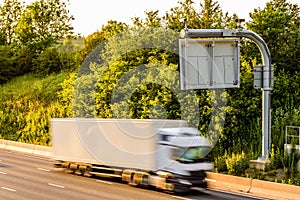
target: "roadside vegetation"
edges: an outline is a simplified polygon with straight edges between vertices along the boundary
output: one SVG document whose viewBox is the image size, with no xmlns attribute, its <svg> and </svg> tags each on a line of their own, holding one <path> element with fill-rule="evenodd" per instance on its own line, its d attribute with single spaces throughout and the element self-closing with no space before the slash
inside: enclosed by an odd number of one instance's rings
<svg viewBox="0 0 300 200">
<path fill-rule="evenodd" d="M 188 28 L 239 28 L 236 20 L 239 16 L 224 13 L 217 1 L 203 0 L 201 5 L 194 5 L 192 0 L 180 0 L 176 6 L 160 17 L 159 11 L 146 11 L 144 18 L 134 17 L 132 25 L 111 20 L 99 30 L 86 37 L 74 35 L 71 24 L 73 18 L 67 8 L 68 1 L 37 0 L 26 6 L 18 0 L 5 0 L 0 9 L 0 138 L 42 145 L 52 145 L 49 129 L 49 119 L 55 117 L 90 117 L 86 111 L 92 111 L 93 116 L 105 118 L 130 116 L 132 118 L 158 118 L 181 119 L 180 103 L 169 89 L 158 84 L 148 84 L 135 90 L 127 103 L 130 109 L 126 110 L 123 102 L 111 102 L 114 89 L 117 85 L 121 95 L 126 95 L 126 90 L 116 84 L 123 75 L 138 66 L 145 65 L 150 69 L 155 65 L 166 66 L 166 71 L 160 71 L 155 75 L 163 81 L 171 77 L 170 70 L 178 70 L 178 57 L 175 53 L 177 46 L 170 46 L 171 50 L 161 50 L 153 48 L 138 49 L 117 57 L 120 45 L 110 38 L 124 32 L 140 31 L 144 28 L 159 28 L 163 31 L 171 30 L 178 32 L 185 27 L 180 20 L 184 16 L 188 21 Z M 243 27 L 258 33 L 266 42 L 271 52 L 274 69 L 275 84 L 272 93 L 272 151 L 269 156 L 270 164 L 264 172 L 249 168 L 249 160 L 258 158 L 261 154 L 261 91 L 253 88 L 253 67 L 261 63 L 261 57 L 258 49 L 251 41 L 243 40 L 241 51 L 241 87 L 237 89 L 226 89 L 224 96 L 227 98 L 225 123 L 217 144 L 210 155 L 215 162 L 216 172 L 242 176 L 291 184 L 300 185 L 299 153 L 293 148 L 289 153 L 284 150 L 286 126 L 300 126 L 300 10 L 299 5 L 292 4 L 285 0 L 270 0 L 264 8 L 256 8 L 250 15 L 250 20 Z M 102 65 L 88 63 L 87 56 L 104 60 L 106 64 L 102 78 L 97 81 L 93 102 L 97 102 L 94 106 L 77 104 L 73 102 L 74 85 L 88 86 L 90 80 L 87 72 L 79 71 L 81 65 L 86 65 L 88 70 L 101 71 Z M 207 134 L 211 113 L 211 91 L 200 90 L 196 92 L 200 112 L 198 127 L 203 134 Z M 93 50 L 101 43 L 106 51 L 105 58 Z M 90 94 L 77 97 L 79 102 L 86 100 Z M 123 45 L 130 43 L 134 38 L 129 36 Z M 294 145 L 299 144 L 299 138 L 289 142 Z M 75 80 L 80 73 L 80 82 Z M 193 110 L 188 111 L 193 119 Z M 73 108 L 78 108 L 74 113 Z M 175 43 L 177 38 L 173 36 Z"/>
</svg>

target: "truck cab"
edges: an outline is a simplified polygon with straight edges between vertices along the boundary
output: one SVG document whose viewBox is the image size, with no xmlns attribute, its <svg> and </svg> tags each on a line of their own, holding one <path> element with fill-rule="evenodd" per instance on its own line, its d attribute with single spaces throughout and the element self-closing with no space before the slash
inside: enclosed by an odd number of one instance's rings
<svg viewBox="0 0 300 200">
<path fill-rule="evenodd" d="M 202 137 L 200 131 L 195 128 L 189 127 L 179 127 L 177 128 L 163 128 L 159 130 L 159 138 L 158 140 L 159 150 L 157 153 L 157 162 L 160 170 L 169 172 L 173 175 L 169 180 L 173 182 L 174 186 L 179 190 L 179 188 L 183 190 L 193 187 L 202 187 L 206 188 L 207 184 L 205 180 L 206 175 L 205 172 L 213 170 L 214 166 L 212 162 L 207 161 L 206 156 L 211 150 L 211 146 L 209 142 L 206 138 Z"/>
</svg>

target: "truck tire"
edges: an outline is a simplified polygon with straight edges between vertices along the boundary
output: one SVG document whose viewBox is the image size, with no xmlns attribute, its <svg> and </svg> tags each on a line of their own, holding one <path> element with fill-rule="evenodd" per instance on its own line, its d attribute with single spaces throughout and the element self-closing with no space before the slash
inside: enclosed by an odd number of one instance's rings
<svg viewBox="0 0 300 200">
<path fill-rule="evenodd" d="M 87 177 L 91 177 L 93 175 L 89 172 L 92 172 L 92 168 L 90 166 L 86 166 L 85 170 L 84 171 L 83 176 Z"/>
<path fill-rule="evenodd" d="M 83 175 L 84 169 L 86 166 L 78 165 L 76 171 L 75 169 L 75 174 L 80 176 Z"/>
<path fill-rule="evenodd" d="M 128 183 L 130 186 L 134 186 L 134 187 L 138 185 L 135 180 L 135 176 L 136 172 L 134 171 L 133 171 L 130 176 L 130 179 Z"/>
<path fill-rule="evenodd" d="M 144 187 L 148 188 L 150 185 L 150 175 L 148 174 L 144 174 L 142 177 L 142 181 L 141 185 Z"/>
<path fill-rule="evenodd" d="M 77 165 L 75 168 L 75 164 L 71 163 L 69 163 L 65 170 L 66 173 L 73 174 L 75 171 L 77 167 Z"/>
<path fill-rule="evenodd" d="M 187 186 L 180 184 L 174 183 L 173 186 L 173 192 L 177 194 L 180 194 L 187 193 L 191 192 L 191 190 L 189 186 Z"/>
</svg>

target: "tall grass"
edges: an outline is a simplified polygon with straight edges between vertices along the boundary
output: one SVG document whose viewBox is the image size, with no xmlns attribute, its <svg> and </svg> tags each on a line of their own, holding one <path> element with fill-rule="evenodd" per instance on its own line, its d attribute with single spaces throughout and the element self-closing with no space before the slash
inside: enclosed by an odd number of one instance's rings
<svg viewBox="0 0 300 200">
<path fill-rule="evenodd" d="M 61 74 L 49 76 L 45 78 L 39 78 L 32 75 L 27 75 L 16 78 L 4 85 L 0 85 L 0 137 L 4 139 L 43 145 L 51 145 L 49 130 L 49 119 L 52 117 L 64 117 L 63 109 L 59 102 L 59 98 L 57 94 L 61 89 L 60 83 L 67 77 L 67 73 L 61 73 Z"/>
</svg>

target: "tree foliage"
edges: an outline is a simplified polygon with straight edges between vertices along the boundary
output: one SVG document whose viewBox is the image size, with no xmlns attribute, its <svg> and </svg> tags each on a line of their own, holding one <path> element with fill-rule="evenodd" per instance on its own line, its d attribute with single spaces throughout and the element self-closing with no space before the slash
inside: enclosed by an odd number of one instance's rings
<svg viewBox="0 0 300 200">
<path fill-rule="evenodd" d="M 187 20 L 189 25 L 189 28 L 198 28 L 201 23 L 199 15 L 194 6 L 194 2 L 191 0 L 185 0 L 183 1 L 179 1 L 178 3 L 179 5 L 173 8 L 171 8 L 169 12 L 167 12 L 165 17 L 167 28 L 169 28 L 173 30 L 178 31 L 182 30 L 184 28 L 184 24 L 182 22 L 183 18 Z"/>
<path fill-rule="evenodd" d="M 273 64 L 275 71 L 275 85 L 272 94 L 272 142 L 275 146 L 275 148 L 282 149 L 284 141 L 283 137 L 286 124 L 287 125 L 300 125 L 293 119 L 297 118 L 294 113 L 298 111 L 300 106 L 298 97 L 299 79 L 299 69 L 300 65 L 299 61 L 300 51 L 299 53 L 300 37 L 299 29 L 300 25 L 300 10 L 299 5 L 290 3 L 285 0 L 270 0 L 263 9 L 259 8 L 254 10 L 250 15 L 253 20 L 247 23 L 247 27 L 261 36 L 266 42 L 270 50 Z M 252 44 L 246 42 L 243 49 L 244 56 L 248 61 L 254 58 L 260 61 L 258 49 Z M 286 120 L 288 118 L 291 120 Z"/>
<path fill-rule="evenodd" d="M 14 77 L 29 73 L 33 73 L 41 75 L 47 75 L 60 72 L 58 69 L 73 69 L 76 67 L 70 67 L 66 65 L 78 66 L 77 59 L 78 61 L 78 56 L 71 55 L 70 51 L 62 53 L 58 44 L 62 43 L 72 32 L 73 27 L 70 24 L 73 19 L 68 10 L 65 2 L 58 0 L 53 1 L 47 0 L 41 0 L 35 1 L 27 5 L 16 0 L 5 0 L 3 4 L 0 7 L 0 41 L 1 49 L 6 49 L 7 52 L 1 51 L 3 64 L 0 69 L 0 83 L 4 83 Z M 54 61 L 55 60 L 62 59 L 60 62 Z M 52 49 L 52 53 L 50 53 L 50 49 Z M 52 64 L 52 68 L 48 66 Z M 54 56 L 55 51 L 57 56 Z M 78 50 L 79 49 L 73 51 L 73 53 Z"/>
<path fill-rule="evenodd" d="M 39 47 L 43 49 L 48 47 L 59 40 L 63 39 L 67 36 L 72 34 L 73 28 L 70 23 L 74 18 L 70 15 L 68 9 L 67 11 L 66 3 L 59 0 L 37 0 L 26 6 L 26 8 L 22 14 L 15 29 L 18 39 L 21 44 L 27 44 L 35 47 Z"/>
<path fill-rule="evenodd" d="M 13 67 L 16 61 L 14 57 L 13 58 L 14 53 L 12 49 L 8 46 L 0 46 L 0 84 L 5 82 L 9 80 L 13 77 L 14 77 L 17 72 L 16 68 Z"/>
<path fill-rule="evenodd" d="M 228 14 L 227 13 L 225 17 L 223 14 L 223 12 L 218 2 L 211 0 L 205 0 L 204 3 L 200 3 L 201 11 L 201 23 L 200 27 L 204 29 L 215 28 L 223 28 L 227 25 L 223 22 L 225 22 L 225 18 L 226 18 Z"/>
<path fill-rule="evenodd" d="M 24 8 L 23 4 L 17 0 L 5 0 L 2 6 L 0 6 L 0 25 L 1 29 L 0 34 L 0 45 L 9 45 L 17 41 L 16 40 L 17 35 L 15 31 L 15 27 L 16 28 Z"/>
<path fill-rule="evenodd" d="M 291 74 L 295 72 L 299 71 L 300 61 L 300 33 L 299 29 L 300 25 L 300 10 L 299 5 L 290 3 L 285 0 L 272 0 L 266 4 L 265 8 L 261 9 L 259 8 L 254 10 L 254 12 L 250 15 L 253 20 L 246 24 L 249 29 L 259 34 L 266 42 L 271 52 L 272 62 L 275 67 L 275 71 L 276 75 L 279 71 L 283 70 Z M 248 49 L 247 54 L 248 57 L 252 57 L 259 54 L 253 47 Z M 252 55 L 254 51 L 256 54 Z"/>
<path fill-rule="evenodd" d="M 81 55 L 83 60 L 92 50 L 93 50 L 99 45 L 103 42 L 111 37 L 120 33 L 124 31 L 128 30 L 128 26 L 124 23 L 111 20 L 109 20 L 106 25 L 103 25 L 101 29 L 101 30 L 95 32 L 85 38 L 84 39 L 84 46 L 81 50 Z"/>
<path fill-rule="evenodd" d="M 235 19 L 238 17 L 235 15 L 231 16 L 227 13 L 224 14 L 221 8 L 219 3 L 217 1 L 209 0 L 205 0 L 199 4 L 199 8 L 200 12 L 198 12 L 192 0 L 186 0 L 182 1 L 179 1 L 177 7 L 171 8 L 169 12 L 168 11 L 164 17 L 164 21 L 165 19 L 167 28 L 169 28 L 173 30 L 178 31 L 182 30 L 184 27 L 183 19 L 187 20 L 188 24 L 188 28 L 193 29 L 201 29 L 217 28 L 215 29 L 224 28 L 231 28 L 236 27 Z"/>
</svg>

